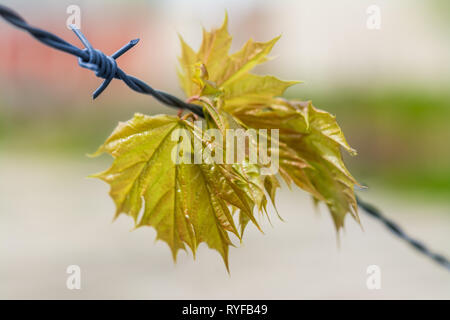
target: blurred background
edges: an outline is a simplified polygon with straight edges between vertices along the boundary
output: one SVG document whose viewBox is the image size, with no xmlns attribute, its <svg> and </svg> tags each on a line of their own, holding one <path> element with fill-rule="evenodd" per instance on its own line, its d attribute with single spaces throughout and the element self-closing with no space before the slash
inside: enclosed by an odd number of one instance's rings
<svg viewBox="0 0 450 320">
<path fill-rule="evenodd" d="M 230 251 L 231 276 L 227 274 L 218 255 L 202 247 L 195 263 L 190 256 L 180 254 L 178 263 L 173 266 L 169 250 L 163 242 L 154 243 L 155 232 L 149 228 L 129 233 L 133 222 L 125 216 L 110 224 L 114 210 L 106 184 L 85 177 L 106 168 L 112 160 L 105 156 L 93 160 L 84 156 L 94 151 L 119 122 L 131 118 L 135 112 L 150 114 L 175 112 L 155 102 L 153 98 L 135 93 L 119 81 L 115 81 L 95 102 L 90 96 L 101 81 L 89 71 L 78 67 L 75 57 L 48 48 L 5 22 L 0 21 L 0 252 L 0 298 L 168 298 L 271 298 L 413 298 L 450 299 L 450 273 L 421 256 L 389 234 L 384 228 L 361 212 L 363 230 L 349 218 L 338 247 L 334 229 L 325 207 L 316 215 L 309 199 L 302 191 L 283 189 L 278 198 L 278 209 L 287 222 L 273 221 L 273 227 L 266 223 L 264 235 L 250 229 L 242 247 Z M 438 251 L 450 256 L 450 3 L 444 0 L 342 1 L 181 0 L 149 1 L 140 0 L 50 1 L 5 0 L 1 3 L 17 11 L 31 24 L 52 32 L 74 44 L 83 47 L 74 34 L 66 28 L 67 6 L 75 4 L 81 7 L 81 28 L 94 47 L 110 54 L 133 38 L 142 39 L 137 46 L 118 60 L 122 69 L 157 88 L 183 97 L 176 75 L 177 57 L 180 51 L 178 33 L 196 50 L 201 42 L 201 26 L 209 29 L 222 23 L 225 11 L 229 13 L 229 30 L 233 37 L 232 51 L 238 49 L 248 38 L 263 41 L 282 35 L 272 54 L 276 58 L 257 68 L 256 72 L 273 74 L 283 79 L 305 81 L 287 91 L 286 97 L 312 101 L 316 106 L 335 114 L 351 146 L 358 150 L 358 157 L 345 157 L 349 169 L 359 181 L 370 187 L 359 195 L 379 207 L 408 231 Z M 65 287 L 66 267 L 71 264 L 81 265 L 83 290 L 71 291 Z M 382 273 L 382 290 L 371 291 L 366 288 L 366 267 L 373 264 L 379 265 Z M 366 25 L 370 15 L 366 11 L 370 5 L 378 5 L 381 15 L 380 29 L 370 30 Z"/>
</svg>

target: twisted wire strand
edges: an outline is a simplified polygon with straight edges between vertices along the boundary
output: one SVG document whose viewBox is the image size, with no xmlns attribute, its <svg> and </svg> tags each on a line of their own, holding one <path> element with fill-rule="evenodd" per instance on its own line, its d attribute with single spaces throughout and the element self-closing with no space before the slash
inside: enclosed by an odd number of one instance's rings
<svg viewBox="0 0 450 320">
<path fill-rule="evenodd" d="M 13 25 L 28 32 L 36 39 L 44 44 L 60 51 L 66 52 L 79 58 L 79 65 L 90 70 L 94 71 L 97 76 L 105 79 L 101 86 L 94 92 L 93 97 L 95 99 L 102 93 L 114 78 L 124 81 L 128 87 L 137 92 L 151 95 L 163 104 L 180 109 L 185 109 L 203 117 L 203 112 L 201 106 L 184 102 L 184 101 L 174 96 L 162 91 L 153 88 L 138 78 L 128 75 L 117 66 L 116 59 L 137 44 L 138 39 L 132 41 L 121 49 L 111 56 L 108 56 L 99 50 L 93 48 L 79 30 L 72 27 L 73 30 L 87 48 L 81 49 L 71 44 L 57 36 L 46 31 L 29 25 L 21 16 L 9 8 L 0 4 L 0 16 Z"/>
<path fill-rule="evenodd" d="M 391 220 L 384 216 L 382 212 L 374 206 L 362 200 L 358 197 L 356 197 L 358 206 L 362 209 L 369 215 L 383 223 L 388 230 L 396 236 L 401 239 L 405 241 L 415 249 L 419 252 L 428 257 L 445 268 L 450 271 L 450 261 L 442 255 L 432 251 L 425 245 L 421 242 L 411 237 L 407 234 L 404 231 L 400 226 Z"/>
<path fill-rule="evenodd" d="M 133 47 L 138 43 L 138 39 L 130 41 L 129 43 L 112 55 L 108 56 L 101 51 L 94 48 L 79 30 L 72 26 L 72 29 L 84 45 L 86 49 L 81 49 L 71 44 L 57 36 L 46 31 L 29 25 L 22 17 L 8 7 L 0 4 L 0 16 L 13 25 L 30 33 L 34 38 L 48 46 L 78 57 L 78 62 L 81 67 L 94 71 L 97 77 L 105 79 L 101 85 L 93 94 L 94 99 L 100 95 L 114 78 L 124 81 L 126 85 L 136 92 L 151 95 L 160 102 L 168 106 L 180 109 L 185 109 L 190 111 L 203 118 L 204 116 L 201 106 L 185 102 L 178 98 L 168 93 L 153 88 L 138 78 L 128 75 L 122 70 L 117 65 L 116 59 Z M 409 243 L 415 249 L 449 270 L 450 270 L 450 261 L 443 256 L 432 251 L 419 241 L 414 239 L 409 236 L 396 224 L 385 216 L 374 206 L 363 201 L 357 197 L 358 206 L 371 216 L 383 223 L 390 232 Z"/>
</svg>

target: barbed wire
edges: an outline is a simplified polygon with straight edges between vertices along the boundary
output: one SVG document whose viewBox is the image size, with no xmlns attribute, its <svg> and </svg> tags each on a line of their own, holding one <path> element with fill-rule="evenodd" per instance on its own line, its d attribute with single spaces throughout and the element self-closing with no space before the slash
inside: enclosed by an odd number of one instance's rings
<svg viewBox="0 0 450 320">
<path fill-rule="evenodd" d="M 167 93 L 153 88 L 138 78 L 128 75 L 118 67 L 115 60 L 137 44 L 139 39 L 132 40 L 126 45 L 111 56 L 106 55 L 101 51 L 93 48 L 93 47 L 79 30 L 73 25 L 72 29 L 85 46 L 85 49 L 81 49 L 71 44 L 57 36 L 46 31 L 29 25 L 21 16 L 9 8 L 0 4 L 0 15 L 7 21 L 17 27 L 26 31 L 39 41 L 55 49 L 68 53 L 77 57 L 80 66 L 94 71 L 97 77 L 105 79 L 101 85 L 93 94 L 94 99 L 100 95 L 114 78 L 122 80 L 131 89 L 140 93 L 151 95 L 162 103 L 168 106 L 188 110 L 200 116 L 203 116 L 202 108 L 198 105 L 187 103 L 180 99 Z"/>
<path fill-rule="evenodd" d="M 373 205 L 366 202 L 362 200 L 358 197 L 356 197 L 357 202 L 358 206 L 362 209 L 369 215 L 378 220 L 382 222 L 389 231 L 399 238 L 405 241 L 418 251 L 431 259 L 445 268 L 450 270 L 450 261 L 442 255 L 434 252 L 430 250 L 427 246 L 420 241 L 411 237 L 403 231 L 403 229 L 397 224 L 383 215 L 383 213 Z"/>
<path fill-rule="evenodd" d="M 74 26 L 70 26 L 85 47 L 81 49 L 71 44 L 57 36 L 46 31 L 29 25 L 22 17 L 8 7 L 0 4 L 0 16 L 13 25 L 28 32 L 37 40 L 53 48 L 70 54 L 78 57 L 78 62 L 81 67 L 94 71 L 97 77 L 106 79 L 93 94 L 94 99 L 98 97 L 107 87 L 114 78 L 121 80 L 130 88 L 137 92 L 150 95 L 165 105 L 176 108 L 189 110 L 201 117 L 205 117 L 201 106 L 185 102 L 182 100 L 170 94 L 160 90 L 156 90 L 138 78 L 128 75 L 118 67 L 116 60 L 118 58 L 132 48 L 138 43 L 139 38 L 131 41 L 111 56 L 108 56 L 98 49 L 94 49 L 85 36 Z M 407 242 L 415 249 L 449 270 L 450 270 L 450 261 L 441 255 L 431 251 L 421 242 L 408 236 L 398 225 L 383 215 L 381 211 L 357 197 L 358 206 L 371 216 L 383 223 L 390 232 Z"/>
</svg>

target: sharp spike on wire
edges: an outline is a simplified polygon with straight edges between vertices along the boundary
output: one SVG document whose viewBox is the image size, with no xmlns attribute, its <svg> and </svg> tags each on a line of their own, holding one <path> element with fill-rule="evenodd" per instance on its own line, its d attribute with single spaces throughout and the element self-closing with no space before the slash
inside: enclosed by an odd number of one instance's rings
<svg viewBox="0 0 450 320">
<path fill-rule="evenodd" d="M 71 30 L 75 33 L 80 40 L 86 48 L 93 50 L 93 47 L 81 31 L 81 30 L 76 27 L 78 26 L 71 24 L 73 25 L 70 25 Z"/>
<path fill-rule="evenodd" d="M 70 25 L 70 27 L 81 41 L 85 47 L 85 49 L 89 54 L 89 60 L 79 58 L 79 64 L 80 66 L 94 71 L 97 76 L 105 79 L 103 83 L 93 92 L 93 99 L 96 99 L 107 87 L 115 77 L 120 78 L 116 75 L 118 68 L 115 60 L 132 48 L 139 42 L 139 38 L 131 41 L 116 52 L 112 56 L 108 56 L 93 47 L 81 31 L 74 25 Z"/>
<path fill-rule="evenodd" d="M 136 45 L 140 40 L 141 39 L 136 39 L 132 40 L 127 44 L 112 55 L 110 56 L 115 59 L 116 59 L 123 55 L 125 53 Z"/>
<path fill-rule="evenodd" d="M 121 79 L 131 89 L 140 93 L 151 95 L 160 102 L 168 106 L 180 109 L 185 109 L 190 111 L 201 117 L 204 116 L 202 107 L 198 105 L 186 102 L 168 93 L 153 88 L 139 79 L 128 75 L 117 66 L 115 60 L 137 44 L 139 39 L 133 40 L 109 57 L 93 47 L 84 35 L 75 25 L 71 25 L 70 27 L 83 44 L 86 49 L 81 49 L 73 45 L 51 33 L 41 29 L 29 25 L 22 17 L 12 10 L 5 6 L 0 4 L 0 16 L 13 25 L 28 32 L 37 40 L 51 47 L 78 57 L 80 66 L 87 68 L 95 72 L 97 76 L 104 78 L 105 82 L 94 92 L 93 97 L 96 98 L 102 93 L 113 78 Z"/>
</svg>

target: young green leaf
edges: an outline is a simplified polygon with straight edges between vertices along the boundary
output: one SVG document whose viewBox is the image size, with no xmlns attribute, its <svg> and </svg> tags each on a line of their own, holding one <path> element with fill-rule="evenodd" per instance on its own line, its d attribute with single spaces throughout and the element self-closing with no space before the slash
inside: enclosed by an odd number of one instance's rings
<svg viewBox="0 0 450 320">
<path fill-rule="evenodd" d="M 241 240 L 245 229 L 250 221 L 260 230 L 253 211 L 265 212 L 267 216 L 267 196 L 275 206 L 276 190 L 281 187 L 275 174 L 262 175 L 262 170 L 266 165 L 259 160 L 255 163 L 251 162 L 248 147 L 255 145 L 260 156 L 262 150 L 261 141 L 250 136 L 246 142 L 244 158 L 232 164 L 224 164 L 212 154 L 220 151 L 218 158 L 226 159 L 230 152 L 192 122 L 189 114 L 181 118 L 167 115 L 149 116 L 136 114 L 134 118 L 119 125 L 95 154 L 107 153 L 113 156 L 114 162 L 109 169 L 93 176 L 110 183 L 110 194 L 116 205 L 116 217 L 123 212 L 134 219 L 136 227 L 151 226 L 156 229 L 157 237 L 168 244 L 175 260 L 179 250 L 189 247 L 194 255 L 199 244 L 203 242 L 220 253 L 228 269 L 228 249 L 231 244 L 230 233 Z M 324 201 L 331 212 L 337 229 L 343 226 L 345 216 L 349 212 L 359 222 L 353 188 L 356 183 L 342 161 L 341 148 L 352 154 L 356 153 L 347 143 L 334 117 L 326 112 L 315 108 L 311 102 L 288 101 L 281 98 L 285 90 L 298 81 L 284 81 L 272 76 L 262 76 L 249 73 L 255 66 L 267 60 L 267 56 L 279 37 L 267 42 L 255 42 L 251 39 L 237 52 L 230 55 L 231 37 L 227 30 L 227 16 L 221 27 L 210 32 L 203 30 L 203 40 L 199 50 L 195 53 L 180 36 L 182 51 L 178 73 L 182 87 L 191 103 L 196 103 L 204 109 L 206 129 L 217 129 L 224 137 L 229 130 L 260 129 L 279 129 L 279 144 L 267 135 L 265 139 L 272 143 L 268 153 L 279 158 L 279 175 L 289 184 L 293 183 L 310 193 L 315 201 Z M 239 223 L 239 232 L 234 220 L 236 216 Z M 199 155 L 203 161 L 197 162 Z M 181 158 L 186 161 L 174 161 Z"/>
<path fill-rule="evenodd" d="M 217 250 L 222 256 L 228 269 L 228 247 L 232 244 L 228 232 L 240 237 L 229 209 L 230 204 L 250 221 L 257 223 L 253 215 L 254 202 L 247 193 L 246 187 L 248 183 L 232 166 L 223 164 L 191 164 L 173 160 L 175 150 L 177 155 L 183 150 L 182 139 L 188 139 L 187 143 L 193 147 L 197 136 L 191 123 L 177 117 L 163 115 L 151 116 L 136 114 L 132 120 L 120 124 L 97 152 L 97 155 L 104 152 L 111 154 L 115 159 L 111 167 L 107 170 L 94 176 L 110 184 L 111 188 L 110 194 L 116 205 L 116 217 L 122 212 L 134 218 L 136 227 L 153 226 L 157 232 L 157 238 L 166 242 L 170 246 L 174 260 L 179 249 L 185 249 L 186 244 L 194 254 L 199 243 L 206 242 L 210 248 Z M 146 204 L 143 209 L 143 199 Z M 140 216 L 141 208 L 143 212 Z"/>
<path fill-rule="evenodd" d="M 183 53 L 180 62 L 185 73 L 179 73 L 181 83 L 189 82 L 189 72 L 196 63 L 203 63 L 204 74 L 208 74 L 208 81 L 213 82 L 218 91 L 224 93 L 215 99 L 220 101 L 220 108 L 213 113 L 227 113 L 235 117 L 236 121 L 248 128 L 267 129 L 280 129 L 280 143 L 278 153 L 280 161 L 280 174 L 287 183 L 293 183 L 310 193 L 314 198 L 325 202 L 331 213 L 337 229 L 343 226 L 345 216 L 349 212 L 359 222 L 353 188 L 356 182 L 344 165 L 340 148 L 344 149 L 352 155 L 356 153 L 347 143 L 334 117 L 327 112 L 317 109 L 309 102 L 287 101 L 276 97 L 281 96 L 287 88 L 299 82 L 293 81 L 283 81 L 271 76 L 261 76 L 249 73 L 254 66 L 267 60 L 267 56 L 279 37 L 264 43 L 255 42 L 251 39 L 236 53 L 229 55 L 228 51 L 231 44 L 231 37 L 227 32 L 227 16 L 221 28 L 205 33 L 201 49 L 196 53 L 182 40 Z M 185 90 L 187 95 L 202 96 L 206 91 L 206 87 L 199 86 L 193 91 Z M 214 56 L 205 54 L 204 47 L 212 48 L 216 46 L 220 48 Z"/>
<path fill-rule="evenodd" d="M 349 212 L 359 222 L 353 188 L 356 182 L 344 165 L 340 149 L 342 147 L 351 154 L 355 154 L 354 150 L 348 145 L 334 117 L 323 111 L 314 108 L 311 102 L 298 102 L 288 101 L 278 98 L 267 102 L 267 105 L 244 105 L 237 109 L 229 109 L 238 119 L 250 127 L 257 128 L 280 128 L 280 173 L 287 182 L 292 182 L 310 193 L 317 199 L 325 202 L 330 210 L 337 229 L 343 226 L 345 215 Z M 298 160 L 292 161 L 292 152 Z"/>
</svg>

